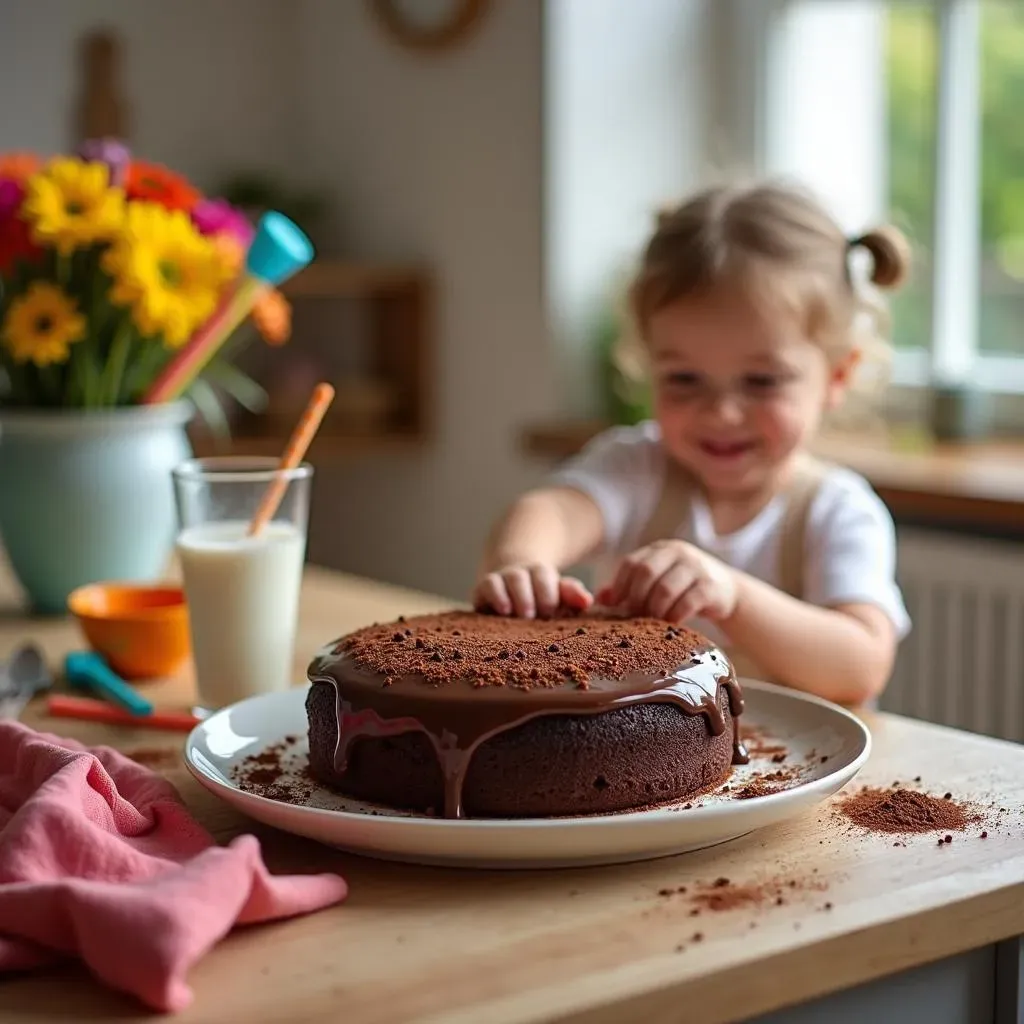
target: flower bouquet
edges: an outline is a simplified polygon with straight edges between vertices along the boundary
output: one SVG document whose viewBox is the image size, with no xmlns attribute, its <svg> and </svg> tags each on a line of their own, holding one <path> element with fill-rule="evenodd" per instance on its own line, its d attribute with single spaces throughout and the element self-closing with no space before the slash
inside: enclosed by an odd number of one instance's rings
<svg viewBox="0 0 1024 1024">
<path fill-rule="evenodd" d="M 117 141 L 87 142 L 75 156 L 58 156 L 45 163 L 31 154 L 0 155 L 0 407 L 94 409 L 139 404 L 189 341 L 212 320 L 237 287 L 256 230 L 244 214 L 221 199 L 204 197 L 187 179 L 164 167 L 134 159 Z M 225 392 L 255 412 L 265 399 L 262 389 L 233 365 L 228 351 L 221 347 L 197 375 L 185 382 L 187 394 L 212 427 L 224 425 L 218 397 Z M 281 345 L 290 334 L 290 306 L 278 290 L 267 285 L 256 296 L 246 315 L 269 344 Z"/>
<path fill-rule="evenodd" d="M 61 611 L 71 588 L 100 579 L 141 580 L 161 574 L 173 543 L 176 524 L 170 473 L 174 465 L 192 454 L 185 427 L 197 409 L 215 434 L 228 431 L 222 400 L 229 396 L 256 412 L 266 399 L 262 389 L 231 362 L 251 323 L 273 345 L 284 343 L 290 332 L 290 307 L 276 287 L 312 259 L 312 247 L 300 230 L 277 212 L 264 213 L 256 225 L 224 200 L 206 197 L 182 175 L 133 158 L 118 141 L 102 140 L 46 161 L 29 154 L 0 155 L 0 534 L 13 567 L 38 612 Z"/>
</svg>

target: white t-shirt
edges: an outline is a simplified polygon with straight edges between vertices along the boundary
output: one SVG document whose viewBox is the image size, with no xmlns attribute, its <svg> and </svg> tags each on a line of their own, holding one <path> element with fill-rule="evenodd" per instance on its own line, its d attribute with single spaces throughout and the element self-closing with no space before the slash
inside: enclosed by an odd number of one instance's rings
<svg viewBox="0 0 1024 1024">
<path fill-rule="evenodd" d="M 843 467 L 828 467 L 808 511 L 805 536 L 803 599 L 822 607 L 845 603 L 870 603 L 879 606 L 890 618 L 901 640 L 911 625 L 895 576 L 895 528 L 888 510 L 863 477 Z M 580 490 L 595 500 L 604 520 L 605 543 L 600 555 L 611 558 L 633 550 L 658 501 L 664 476 L 665 458 L 657 423 L 649 421 L 634 427 L 612 428 L 592 440 L 581 453 L 555 472 L 550 482 Z M 717 535 L 706 502 L 696 492 L 692 497 L 689 522 L 681 522 L 674 536 L 692 543 L 735 568 L 778 587 L 778 550 L 786 500 L 782 494 L 771 500 L 749 523 L 729 534 Z M 691 624 L 721 645 L 726 640 L 714 625 L 703 620 Z"/>
</svg>

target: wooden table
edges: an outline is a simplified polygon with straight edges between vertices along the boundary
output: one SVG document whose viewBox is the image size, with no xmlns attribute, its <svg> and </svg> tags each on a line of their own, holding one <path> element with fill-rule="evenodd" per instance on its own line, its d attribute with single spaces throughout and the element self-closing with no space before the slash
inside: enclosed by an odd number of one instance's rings
<svg viewBox="0 0 1024 1024">
<path fill-rule="evenodd" d="M 90 743 L 109 743 L 129 752 L 160 745 L 171 753 L 165 769 L 198 819 L 222 842 L 245 830 L 259 835 L 271 871 L 337 870 L 352 884 L 349 900 L 336 908 L 284 923 L 237 930 L 192 971 L 195 1004 L 177 1018 L 183 1022 L 342 1021 L 346 1024 L 505 1024 L 546 1021 L 597 1022 L 854 1021 L 1024 1021 L 1018 936 L 1024 933 L 1024 826 L 1022 798 L 1024 751 L 1017 746 L 917 723 L 890 715 L 869 715 L 875 750 L 860 780 L 884 785 L 922 775 L 924 788 L 1002 805 L 1004 823 L 939 846 L 935 834 L 908 838 L 904 848 L 885 836 L 853 834 L 835 823 L 828 804 L 795 820 L 698 854 L 618 867 L 532 872 L 473 872 L 398 866 L 345 855 L 244 819 L 197 785 L 174 758 L 182 737 L 48 719 L 33 705 L 24 719 Z M 361 623 L 442 607 L 438 599 L 311 568 L 305 581 L 297 669 L 322 642 Z M 0 981 L 0 1021 L 152 1020 L 135 1001 L 98 986 L 79 967 L 68 967 Z M 789 891 L 784 902 L 692 916 L 688 896 L 658 891 L 709 882 L 724 874 L 736 882 L 815 883 Z M 40 641 L 55 660 L 78 641 L 74 627 L 65 621 L 29 621 L 17 614 L 0 570 L 0 657 L 28 637 Z M 159 684 L 159 700 L 184 702 L 188 680 Z"/>
</svg>

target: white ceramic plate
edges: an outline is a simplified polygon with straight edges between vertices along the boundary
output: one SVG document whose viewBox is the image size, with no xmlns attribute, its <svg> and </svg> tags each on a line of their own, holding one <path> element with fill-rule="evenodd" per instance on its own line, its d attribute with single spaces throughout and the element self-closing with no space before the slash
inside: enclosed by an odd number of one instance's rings
<svg viewBox="0 0 1024 1024">
<path fill-rule="evenodd" d="M 444 820 L 389 810 L 346 798 L 323 789 L 314 789 L 302 805 L 273 799 L 240 789 L 236 774 L 242 760 L 289 736 L 299 738 L 289 746 L 288 771 L 300 780 L 306 753 L 305 688 L 247 699 L 215 713 L 192 730 L 183 753 L 189 769 L 201 784 L 250 817 L 272 826 L 362 855 L 428 864 L 491 868 L 541 868 L 606 864 L 663 857 L 715 845 L 802 813 L 840 789 L 856 774 L 870 756 L 870 733 L 860 719 L 829 702 L 757 681 L 742 680 L 746 705 L 741 726 L 753 736 L 751 764 L 735 768 L 727 788 L 695 799 L 687 810 L 681 804 L 634 812 L 570 818 L 507 820 Z M 785 785 L 781 791 L 748 799 L 736 797 L 759 776 L 770 785 Z M 772 761 L 773 748 L 785 747 L 785 760 Z M 774 771 L 789 776 L 782 784 L 770 778 Z"/>
</svg>

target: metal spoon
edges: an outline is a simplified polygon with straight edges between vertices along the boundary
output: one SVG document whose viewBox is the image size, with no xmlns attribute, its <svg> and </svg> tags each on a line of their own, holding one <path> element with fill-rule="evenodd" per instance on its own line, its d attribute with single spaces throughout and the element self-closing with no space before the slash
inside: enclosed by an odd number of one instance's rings
<svg viewBox="0 0 1024 1024">
<path fill-rule="evenodd" d="M 7 661 L 0 665 L 0 718 L 18 718 L 26 705 L 35 694 L 51 686 L 53 682 L 53 678 L 46 664 L 45 659 L 39 647 L 31 643 L 26 643 L 16 649 Z"/>
</svg>

